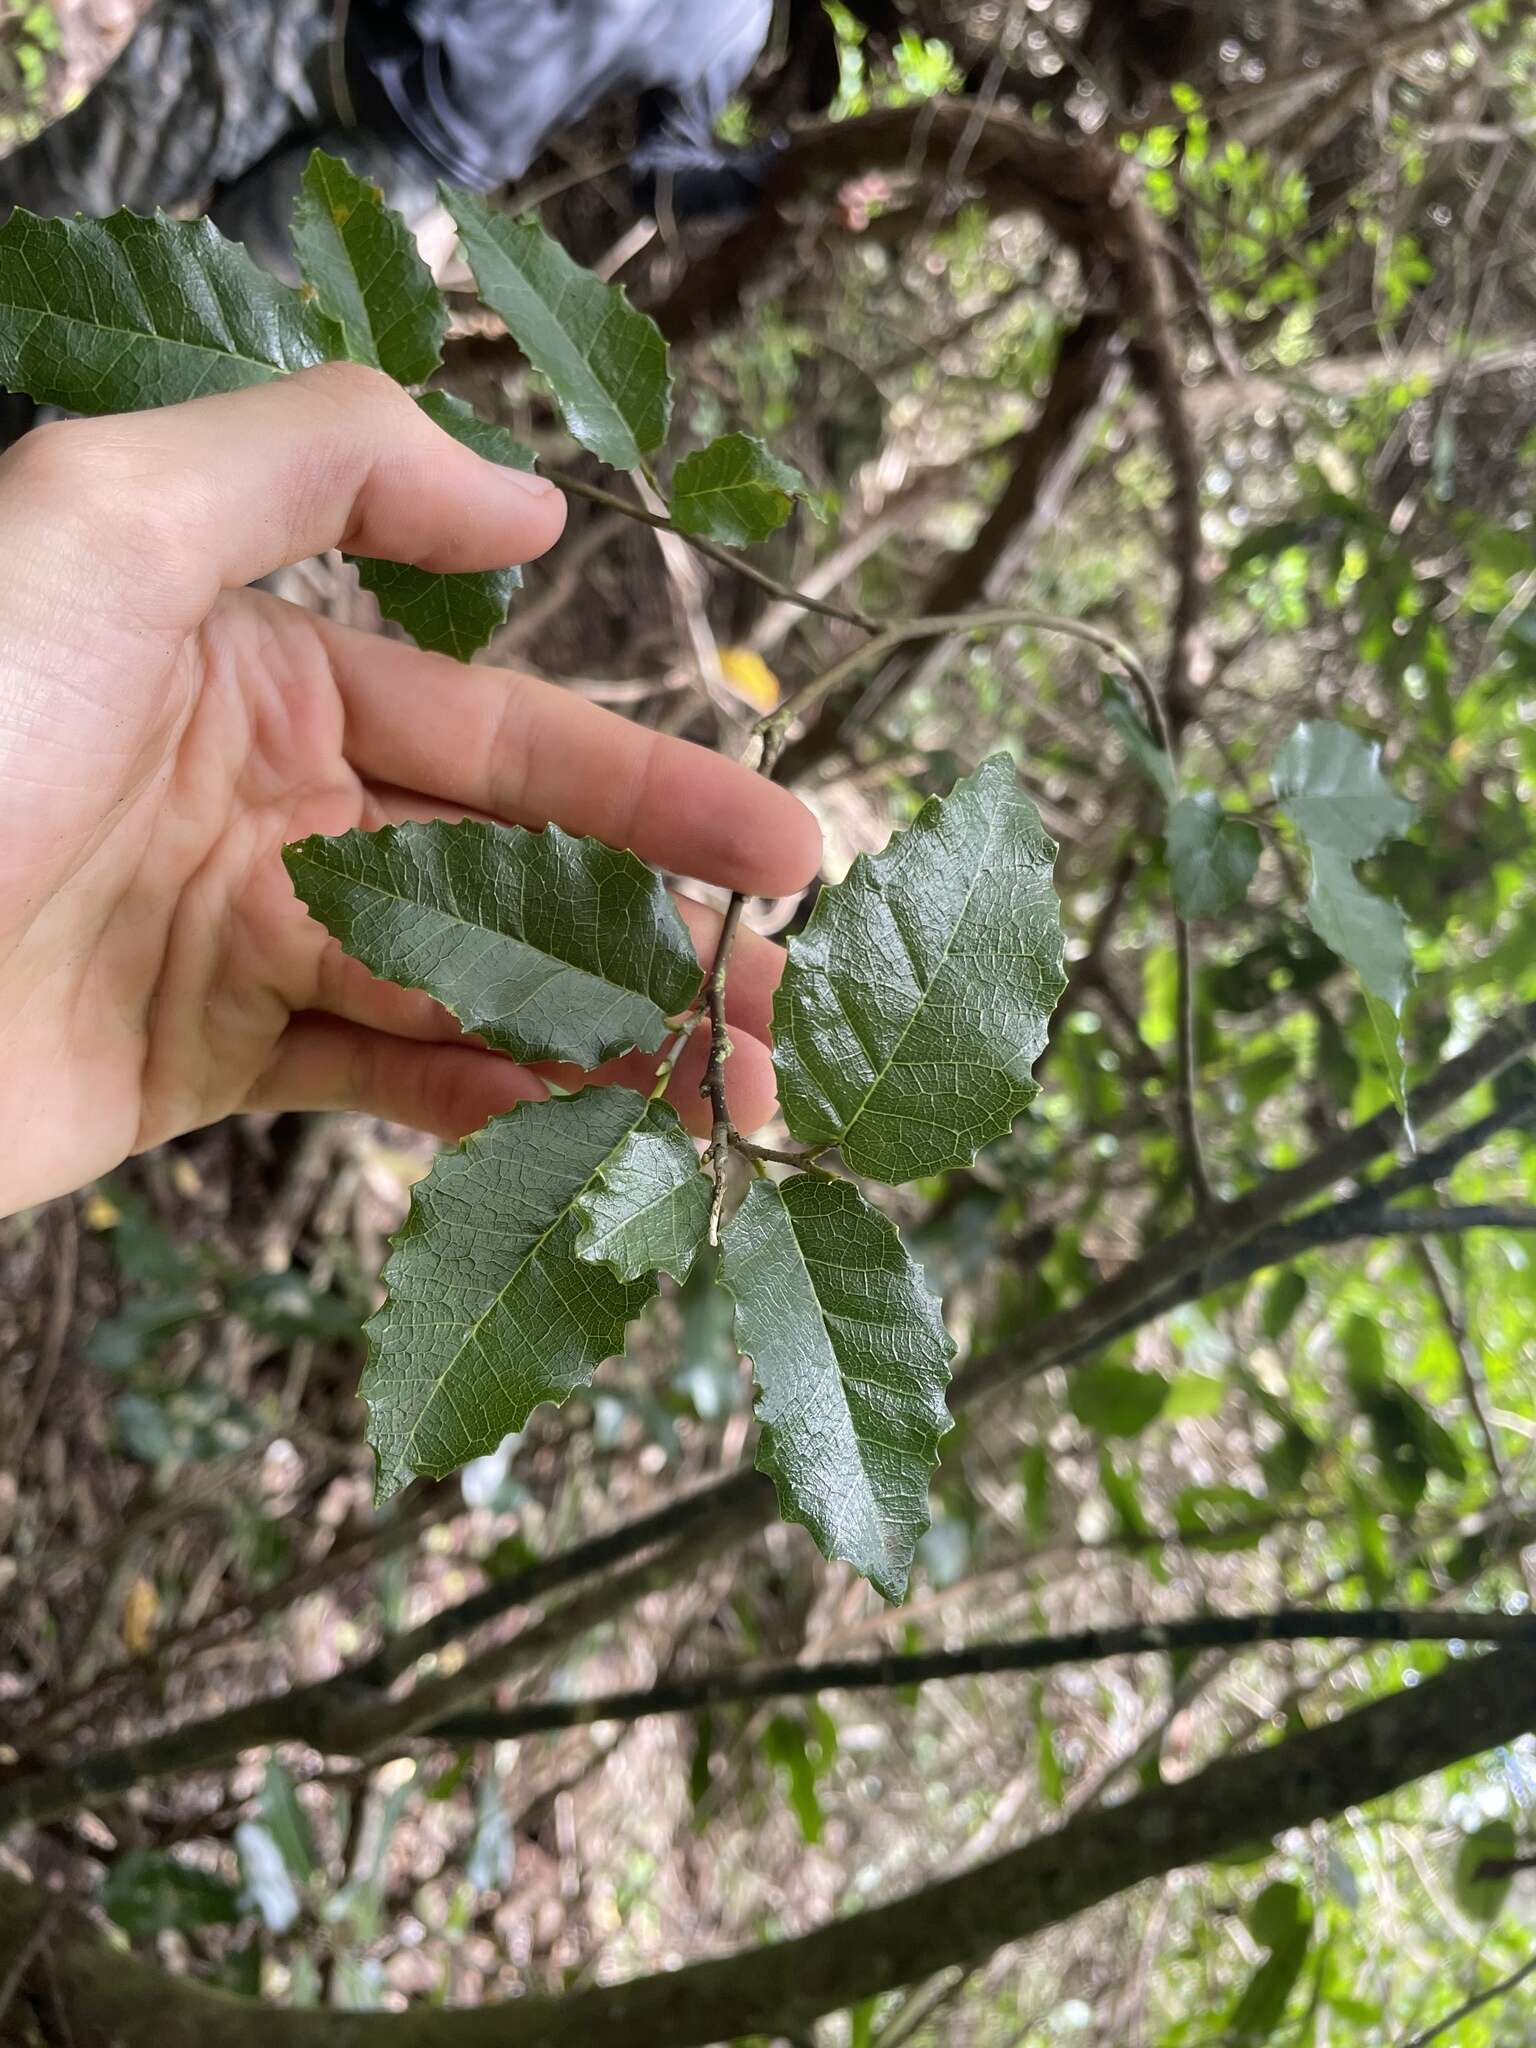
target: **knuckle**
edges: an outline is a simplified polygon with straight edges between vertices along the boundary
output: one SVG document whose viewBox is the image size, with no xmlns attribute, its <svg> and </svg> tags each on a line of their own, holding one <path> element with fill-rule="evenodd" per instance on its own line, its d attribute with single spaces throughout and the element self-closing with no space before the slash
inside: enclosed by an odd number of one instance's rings
<svg viewBox="0 0 1536 2048">
<path fill-rule="evenodd" d="M 297 374 L 295 381 L 334 404 L 349 409 L 356 406 L 385 404 L 396 406 L 410 402 L 400 385 L 379 368 L 347 360 L 337 360 L 316 365 Z"/>
<path fill-rule="evenodd" d="M 0 475 L 8 486 L 35 491 L 63 490 L 72 498 L 84 487 L 89 487 L 99 469 L 100 431 L 92 421 L 62 419 L 33 427 L 5 456 L 0 466 Z"/>
</svg>

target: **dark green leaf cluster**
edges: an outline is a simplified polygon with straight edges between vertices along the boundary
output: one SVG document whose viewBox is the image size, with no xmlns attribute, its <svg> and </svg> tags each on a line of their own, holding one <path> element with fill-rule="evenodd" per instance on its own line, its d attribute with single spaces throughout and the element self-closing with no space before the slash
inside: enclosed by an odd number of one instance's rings
<svg viewBox="0 0 1536 2048">
<path fill-rule="evenodd" d="M 998 757 L 920 812 L 910 829 L 823 894 L 807 932 L 793 942 L 776 1015 L 776 1059 L 790 1132 L 809 1148 L 805 1168 L 780 1181 L 758 1177 L 721 1235 L 721 1281 L 734 1301 L 736 1340 L 756 1368 L 761 1467 L 774 1478 L 783 1511 L 896 1600 L 926 1521 L 953 1347 L 937 1303 L 891 1222 L 853 1185 L 812 1162 L 833 1145 L 855 1169 L 889 1184 L 972 1158 L 1034 1095 L 1029 1073 L 1064 978 L 1050 844 L 1006 757 Z M 657 1290 L 659 1273 L 686 1280 L 707 1235 L 711 1184 L 673 1108 L 625 1088 L 592 1089 L 516 1108 L 441 1157 L 418 1189 L 385 1271 L 389 1299 L 373 1320 L 363 1386 L 384 1497 L 418 1474 L 440 1476 L 491 1450 L 537 1406 L 587 1386 Z M 694 1007 L 703 972 L 661 882 L 631 855 L 585 840 L 467 821 L 309 839 L 288 849 L 290 875 L 313 915 L 375 973 L 430 994 L 494 1048 L 518 1059 L 590 1067 L 634 1047 L 653 1052 Z"/>
</svg>

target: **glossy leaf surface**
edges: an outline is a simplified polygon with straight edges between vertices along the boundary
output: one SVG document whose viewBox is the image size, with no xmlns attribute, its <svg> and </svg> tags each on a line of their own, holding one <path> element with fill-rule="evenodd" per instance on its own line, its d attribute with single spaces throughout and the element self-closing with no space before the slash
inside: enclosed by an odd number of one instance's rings
<svg viewBox="0 0 1536 2048">
<path fill-rule="evenodd" d="M 578 1204 L 585 1226 L 577 1243 L 580 1257 L 609 1265 L 620 1280 L 633 1281 L 662 1269 L 680 1282 L 687 1278 L 706 1234 L 711 1191 L 695 1147 L 670 1104 L 653 1101 L 646 1115 Z"/>
<path fill-rule="evenodd" d="M 626 1326 L 656 1292 L 655 1278 L 625 1285 L 603 1266 L 577 1256 L 581 1201 L 648 1114 L 648 1101 L 626 1089 L 590 1088 L 570 1097 L 520 1105 L 439 1158 L 414 1190 L 409 1214 L 383 1271 L 389 1299 L 369 1324 L 370 1355 L 360 1388 L 370 1411 L 369 1436 L 378 1455 L 377 1498 L 385 1500 L 416 1475 L 444 1477 L 472 1458 L 490 1454 L 543 1401 L 559 1402 L 589 1382 L 599 1362 L 622 1349 Z"/>
<path fill-rule="evenodd" d="M 943 1400 L 953 1350 L 940 1310 L 894 1227 L 846 1181 L 801 1173 L 780 1184 L 758 1180 L 722 1234 L 722 1280 L 736 1301 L 736 1341 L 755 1366 L 762 1430 L 757 1465 L 774 1479 L 783 1515 L 806 1526 L 827 1558 L 850 1561 L 890 1601 L 904 1597 L 914 1547 L 929 1521 L 928 1488 L 949 1419 Z"/>
<path fill-rule="evenodd" d="M 402 384 L 423 384 L 441 364 L 441 346 L 448 322 L 447 307 L 404 219 L 385 203 L 379 187 L 356 175 L 344 161 L 316 150 L 304 171 L 292 229 L 294 253 L 322 311 L 340 328 L 347 354 L 355 361 L 378 367 Z"/>
<path fill-rule="evenodd" d="M 139 410 L 259 384 L 343 353 L 341 336 L 316 303 L 272 278 L 236 243 L 225 240 L 207 220 L 181 221 L 119 212 L 105 219 L 40 219 L 18 208 L 0 228 L 0 385 L 82 415 Z"/>
<path fill-rule="evenodd" d="M 1038 1091 L 1029 1071 L 1044 1046 L 1050 1013 L 1064 985 L 1059 911 L 1051 880 L 1055 850 L 1006 755 L 997 755 L 942 799 L 932 799 L 882 853 L 857 859 L 844 882 L 824 891 L 804 932 L 793 940 L 774 1006 L 775 1058 L 786 1119 L 794 1136 L 807 1144 L 838 1145 L 854 1171 L 893 1184 L 970 1162 L 981 1145 L 1003 1134 Z"/>
<path fill-rule="evenodd" d="M 495 1049 L 525 1060 L 561 1060 L 590 1068 L 630 1048 L 657 1049 L 668 1018 L 688 1007 L 701 974 L 683 923 L 658 877 L 633 855 L 550 827 L 541 834 L 467 819 L 460 823 L 415 823 L 303 840 L 285 849 L 285 861 L 298 894 L 349 954 L 400 986 L 425 990 Z"/>
<path fill-rule="evenodd" d="M 673 524 L 684 533 L 703 536 L 733 547 L 744 547 L 768 537 L 788 520 L 796 497 L 805 491 L 805 480 L 797 470 L 775 457 L 760 439 L 740 432 L 727 434 L 682 460 L 674 473 L 670 508 Z"/>
<path fill-rule="evenodd" d="M 513 220 L 466 191 L 444 186 L 443 199 L 458 228 L 465 256 L 485 303 L 501 316 L 522 352 L 550 386 L 572 437 L 603 461 L 620 469 L 635 469 L 664 441 L 671 413 L 672 390 L 666 342 L 653 321 L 630 304 L 625 293 L 577 265 L 535 220 Z"/>
</svg>

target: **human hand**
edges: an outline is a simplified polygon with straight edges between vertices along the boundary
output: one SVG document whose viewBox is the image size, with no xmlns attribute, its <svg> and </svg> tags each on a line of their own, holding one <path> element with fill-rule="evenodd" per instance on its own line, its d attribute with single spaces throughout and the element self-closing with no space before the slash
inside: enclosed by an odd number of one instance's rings
<svg viewBox="0 0 1536 2048">
<path fill-rule="evenodd" d="M 41 428 L 0 461 L 0 1023 L 0 1214 L 70 1191 L 142 1149 L 241 1109 L 360 1109 L 456 1138 L 567 1072 L 524 1068 L 470 1043 L 430 997 L 379 982 L 343 954 L 295 898 L 279 855 L 289 840 L 410 819 L 476 814 L 534 827 L 553 821 L 704 880 L 757 893 L 788 892 L 811 879 L 820 849 L 815 823 L 795 798 L 701 748 L 647 731 L 531 678 L 460 664 L 330 623 L 242 585 L 331 546 L 442 570 L 476 570 L 528 559 L 550 548 L 564 524 L 563 500 L 548 484 L 486 462 L 441 432 L 385 377 L 348 365 L 331 365 L 250 390 L 144 414 Z M 743 1129 L 764 1121 L 774 1097 L 766 1040 L 779 951 L 743 932 L 730 977 L 731 1107 Z M 684 1120 L 702 1132 L 703 1033 L 680 1060 L 671 1089 Z M 682 910 L 706 963 L 719 919 L 688 903 Z M 653 1063 L 631 1055 L 600 1078 L 637 1081 Z"/>
</svg>

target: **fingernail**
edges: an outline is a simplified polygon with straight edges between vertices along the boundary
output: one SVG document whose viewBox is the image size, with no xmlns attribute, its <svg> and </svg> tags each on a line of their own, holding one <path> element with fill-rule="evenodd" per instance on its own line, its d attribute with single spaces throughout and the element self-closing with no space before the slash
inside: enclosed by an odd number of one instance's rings
<svg viewBox="0 0 1536 2048">
<path fill-rule="evenodd" d="M 502 472 L 508 481 L 521 493 L 534 499 L 546 499 L 556 493 L 557 488 L 552 482 L 532 472 L 506 467 Z"/>
</svg>

